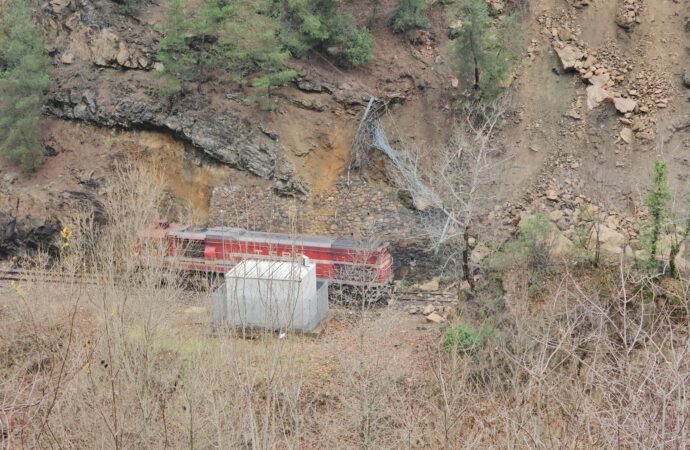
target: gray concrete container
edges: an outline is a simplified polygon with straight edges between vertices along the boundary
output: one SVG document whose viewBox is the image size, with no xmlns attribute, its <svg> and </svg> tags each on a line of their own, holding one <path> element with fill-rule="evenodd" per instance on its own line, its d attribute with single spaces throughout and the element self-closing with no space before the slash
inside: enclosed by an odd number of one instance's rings
<svg viewBox="0 0 690 450">
<path fill-rule="evenodd" d="M 226 273 L 224 285 L 213 296 L 213 310 L 214 322 L 243 329 L 250 328 L 262 328 L 274 330 L 289 330 L 312 331 L 328 313 L 328 284 L 322 281 L 317 287 L 316 266 L 304 257 L 295 262 L 245 260 Z"/>
</svg>

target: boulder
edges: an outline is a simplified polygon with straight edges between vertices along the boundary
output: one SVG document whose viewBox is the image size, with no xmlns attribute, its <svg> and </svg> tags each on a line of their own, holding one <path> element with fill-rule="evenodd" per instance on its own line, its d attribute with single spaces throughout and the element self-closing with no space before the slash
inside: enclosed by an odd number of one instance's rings
<svg viewBox="0 0 690 450">
<path fill-rule="evenodd" d="M 443 323 L 447 320 L 438 313 L 434 312 L 424 317 L 429 322 L 435 323 L 438 324 Z"/>
<path fill-rule="evenodd" d="M 687 69 L 683 72 L 682 77 L 682 82 L 684 87 L 690 89 L 690 69 Z"/>
<path fill-rule="evenodd" d="M 573 70 L 578 68 L 582 66 L 582 61 L 585 55 L 580 49 L 572 45 L 565 45 L 561 47 L 554 42 L 554 49 L 560 60 L 564 70 Z"/>
<path fill-rule="evenodd" d="M 559 232 L 555 232 L 552 239 L 551 248 L 551 252 L 552 256 L 557 257 L 566 257 L 571 255 L 573 251 L 574 245 L 572 241 Z"/>
<path fill-rule="evenodd" d="M 490 15 L 496 16 L 502 14 L 505 9 L 505 4 L 504 0 L 487 0 Z"/>
<path fill-rule="evenodd" d="M 586 91 L 587 99 L 587 105 L 590 110 L 594 109 L 601 105 L 602 103 L 613 100 L 612 94 L 599 84 L 594 84 L 587 87 Z"/>
<path fill-rule="evenodd" d="M 477 245 L 472 251 L 470 256 L 470 260 L 473 264 L 477 265 L 481 263 L 485 258 L 491 254 L 491 250 L 487 247 L 483 245 Z"/>
<path fill-rule="evenodd" d="M 305 79 L 298 81 L 297 85 L 298 89 L 304 92 L 313 93 L 321 93 L 323 90 L 323 86 L 317 82 L 313 82 L 309 80 Z"/>
<path fill-rule="evenodd" d="M 637 103 L 634 99 L 619 97 L 613 99 L 614 106 L 619 113 L 625 114 L 634 111 L 637 107 Z"/>
<path fill-rule="evenodd" d="M 558 38 L 563 41 L 570 41 L 574 40 L 574 37 L 572 32 L 566 27 L 562 27 L 557 30 L 558 35 Z"/>
<path fill-rule="evenodd" d="M 549 213 L 549 218 L 553 223 L 557 222 L 562 218 L 564 214 L 562 210 L 554 210 Z"/>
<path fill-rule="evenodd" d="M 637 15 L 636 11 L 633 9 L 627 9 L 624 5 L 617 13 L 615 21 L 618 26 L 628 31 L 632 29 L 636 23 Z"/>
<path fill-rule="evenodd" d="M 131 69 L 149 69 L 152 63 L 145 57 L 141 51 L 131 48 L 114 33 L 111 29 L 105 28 L 92 40 L 90 47 L 92 61 L 95 65 L 105 67 L 119 67 Z"/>
<path fill-rule="evenodd" d="M 98 66 L 110 66 L 117 61 L 117 57 L 119 49 L 119 37 L 109 29 L 103 29 L 93 40 L 90 47 L 92 59 L 93 63 Z"/>
<path fill-rule="evenodd" d="M 69 7 L 72 1 L 73 0 L 50 0 L 50 6 L 55 13 L 59 14 L 61 13 Z"/>
<path fill-rule="evenodd" d="M 661 258 L 665 261 L 668 261 L 671 251 L 672 245 L 677 244 L 681 237 L 680 235 L 665 235 L 660 238 L 657 247 L 657 256 Z M 679 251 L 678 256 L 685 254 L 685 244 L 681 243 Z"/>
<path fill-rule="evenodd" d="M 593 85 L 598 85 L 605 89 L 612 85 L 611 80 L 611 75 L 607 72 L 603 72 L 592 75 L 587 81 Z"/>
<path fill-rule="evenodd" d="M 459 35 L 461 27 L 462 29 L 463 24 L 462 20 L 459 20 L 459 19 L 449 25 L 448 28 L 447 35 L 450 40 L 456 39 Z"/>
<path fill-rule="evenodd" d="M 69 53 L 63 53 L 60 58 L 60 60 L 63 64 L 68 65 L 73 64 L 75 57 L 73 53 L 67 52 Z"/>
<path fill-rule="evenodd" d="M 626 143 L 631 143 L 633 139 L 633 132 L 631 128 L 625 127 L 620 132 L 620 138 Z"/>
<path fill-rule="evenodd" d="M 626 246 L 626 239 L 624 235 L 604 225 L 593 226 L 588 240 L 587 249 L 591 251 L 595 250 L 598 242 L 600 251 L 600 257 L 606 261 L 613 262 L 617 262 L 623 253 Z"/>
<path fill-rule="evenodd" d="M 598 225 L 598 231 L 596 226 L 593 228 L 590 234 L 590 241 L 592 246 L 598 240 L 603 245 L 617 246 L 622 248 L 625 244 L 626 239 L 625 239 L 624 235 L 604 225 Z"/>
<path fill-rule="evenodd" d="M 15 172 L 8 172 L 4 174 L 2 179 L 4 183 L 11 184 L 15 183 L 19 178 L 19 174 Z"/>
<path fill-rule="evenodd" d="M 433 278 L 427 282 L 420 285 L 418 285 L 418 289 L 422 291 L 429 292 L 438 291 L 440 287 L 440 279 L 439 277 L 435 277 Z"/>
</svg>

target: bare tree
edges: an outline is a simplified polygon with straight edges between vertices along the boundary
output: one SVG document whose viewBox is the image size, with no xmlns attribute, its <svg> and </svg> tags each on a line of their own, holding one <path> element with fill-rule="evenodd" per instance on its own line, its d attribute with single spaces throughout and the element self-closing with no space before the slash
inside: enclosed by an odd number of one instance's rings
<svg viewBox="0 0 690 450">
<path fill-rule="evenodd" d="M 480 211 L 490 202 L 493 170 L 497 165 L 494 159 L 498 152 L 492 139 L 510 104 L 509 97 L 503 96 L 490 103 L 476 102 L 466 106 L 460 114 L 461 119 L 451 133 L 451 138 L 448 144 L 426 152 L 411 146 L 395 149 L 389 144 L 378 118 L 383 113 L 370 105 L 359 128 L 355 141 L 355 162 L 360 165 L 363 158 L 361 149 L 367 145 L 384 153 L 392 163 L 399 188 L 409 191 L 416 207 L 424 213 L 435 253 L 443 246 L 447 248 L 445 267 L 454 266 L 458 287 L 465 281 L 474 289 L 473 267 L 470 258 L 472 249 L 471 238 Z"/>
</svg>

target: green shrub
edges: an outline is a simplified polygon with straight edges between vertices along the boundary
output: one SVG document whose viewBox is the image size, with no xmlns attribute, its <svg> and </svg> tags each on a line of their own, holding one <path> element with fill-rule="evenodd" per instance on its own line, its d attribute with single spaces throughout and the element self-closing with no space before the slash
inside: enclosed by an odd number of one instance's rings
<svg viewBox="0 0 690 450">
<path fill-rule="evenodd" d="M 247 97 L 247 102 L 249 103 L 258 102 L 262 110 L 272 110 L 276 107 L 270 96 L 270 89 L 275 86 L 285 85 L 296 77 L 297 74 L 295 70 L 286 69 L 284 70 L 279 70 L 268 73 L 254 79 L 252 83 L 252 86 L 256 91 Z"/>
<path fill-rule="evenodd" d="M 516 237 L 503 245 L 500 250 L 489 257 L 488 266 L 491 270 L 500 272 L 510 270 L 524 271 L 530 295 L 536 295 L 544 289 L 546 276 L 556 274 L 558 269 L 552 262 L 552 250 L 556 231 L 545 214 L 538 214 L 525 217 L 521 220 Z"/>
<path fill-rule="evenodd" d="M 218 0 L 204 0 L 202 8 L 191 9 L 185 0 L 171 0 L 163 26 L 164 36 L 159 43 L 157 57 L 164 67 L 163 78 L 167 81 L 162 93 L 173 93 L 181 90 L 185 82 L 215 77 L 218 69 L 224 70 L 228 78 L 254 89 L 248 97 L 249 101 L 259 100 L 266 106 L 270 105 L 270 91 L 272 87 L 282 85 L 294 79 L 296 73 L 284 66 L 291 53 L 299 57 L 314 47 L 335 48 L 338 64 L 357 66 L 371 60 L 374 40 L 367 29 L 354 27 L 351 17 L 337 13 L 340 0 L 248 0 L 240 1 Z"/>
<path fill-rule="evenodd" d="M 668 170 L 666 162 L 657 159 L 654 166 L 654 175 L 652 185 L 649 189 L 645 198 L 645 203 L 650 215 L 650 219 L 642 223 L 640 243 L 648 252 L 648 261 L 637 261 L 640 266 L 653 270 L 659 270 L 672 276 L 676 275 L 677 269 L 674 261 L 683 244 L 690 236 L 690 197 L 688 197 L 689 211 L 683 226 L 679 224 L 673 225 L 673 215 L 669 208 L 668 203 L 671 198 L 671 193 L 668 186 Z M 663 236 L 666 236 L 667 243 L 660 253 L 668 255 L 668 266 L 664 265 L 659 259 L 658 255 Z"/>
<path fill-rule="evenodd" d="M 495 265 L 509 267 L 498 267 L 498 269 L 520 267 L 542 271 L 550 265 L 551 259 L 551 249 L 555 232 L 548 218 L 544 214 L 540 213 L 535 215 L 524 217 L 520 222 L 516 237 L 504 245 L 501 250 L 491 262 Z"/>
<path fill-rule="evenodd" d="M 278 19 L 270 15 L 270 7 L 261 1 L 228 2 L 224 0 L 206 0 L 202 22 L 197 31 L 203 35 L 213 35 L 218 39 L 203 57 L 204 61 L 214 67 L 223 67 L 235 81 L 243 83 L 247 77 L 260 76 L 253 81 L 253 86 L 268 92 L 270 87 L 287 83 L 296 75 L 294 71 L 285 68 L 284 63 L 290 56 L 280 39 L 281 25 Z"/>
<path fill-rule="evenodd" d="M 224 70 L 228 78 L 244 85 L 252 78 L 251 86 L 256 90 L 248 96 L 250 101 L 259 100 L 269 105 L 270 88 L 290 82 L 297 74 L 283 65 L 290 55 L 284 49 L 280 37 L 281 25 L 279 20 L 271 15 L 271 6 L 262 0 L 249 0 L 241 2 L 230 2 L 226 0 L 205 0 L 202 8 L 194 13 L 189 12 L 183 0 L 171 0 L 164 27 L 165 34 L 158 47 L 158 58 L 164 65 L 168 93 L 179 91 L 185 82 L 218 69 Z"/>
<path fill-rule="evenodd" d="M 161 90 L 165 93 L 173 93 L 181 90 L 184 82 L 189 80 L 193 77 L 199 58 L 198 54 L 189 48 L 186 38 L 193 28 L 194 23 L 185 9 L 184 0 L 170 0 L 169 8 L 163 26 L 164 37 L 159 41 L 157 52 L 157 58 L 164 66 L 163 77 L 167 85 Z"/>
<path fill-rule="evenodd" d="M 370 61 L 373 57 L 372 53 L 375 41 L 372 35 L 365 28 L 359 29 L 354 28 L 346 41 L 346 62 L 352 66 L 356 66 L 364 64 Z"/>
<path fill-rule="evenodd" d="M 398 0 L 396 7 L 388 22 L 389 26 L 396 32 L 404 32 L 414 28 L 425 28 L 430 24 L 425 14 L 427 6 L 425 0 Z"/>
<path fill-rule="evenodd" d="M 480 329 L 476 329 L 470 325 L 461 322 L 460 324 L 449 326 L 445 332 L 443 338 L 444 347 L 448 352 L 469 353 L 476 351 L 482 348 L 488 339 L 494 335 L 494 328 L 489 326 L 484 326 Z"/>
<path fill-rule="evenodd" d="M 353 20 L 350 16 L 339 13 L 340 0 L 287 0 L 283 2 L 275 1 L 273 13 L 282 17 L 283 27 L 281 34 L 284 44 L 293 55 L 297 57 L 301 56 L 311 49 L 320 49 L 332 47 L 342 47 L 341 51 L 336 59 L 339 64 L 354 66 L 363 64 L 371 60 L 374 40 L 369 31 L 364 28 L 358 28 L 353 24 Z"/>
<path fill-rule="evenodd" d="M 657 249 L 660 237 L 666 226 L 667 215 L 666 208 L 666 204 L 670 196 L 668 188 L 668 171 L 665 161 L 657 160 L 654 167 L 654 177 L 652 186 L 649 190 L 645 198 L 645 203 L 649 211 L 652 220 L 646 224 L 646 232 L 643 237 L 643 241 L 647 244 L 649 252 L 649 265 L 656 265 L 657 261 Z"/>
<path fill-rule="evenodd" d="M 121 6 L 122 13 L 126 15 L 134 16 L 139 12 L 143 4 L 143 0 L 124 0 Z"/>
<path fill-rule="evenodd" d="M 44 159 L 45 151 L 41 141 L 39 128 L 44 91 L 50 83 L 49 60 L 45 52 L 41 30 L 32 21 L 30 4 L 25 0 L 7 0 L 2 7 L 0 19 L 0 60 L 4 63 L 0 68 L 0 151 L 11 159 L 20 163 L 27 169 L 36 169 Z"/>
</svg>

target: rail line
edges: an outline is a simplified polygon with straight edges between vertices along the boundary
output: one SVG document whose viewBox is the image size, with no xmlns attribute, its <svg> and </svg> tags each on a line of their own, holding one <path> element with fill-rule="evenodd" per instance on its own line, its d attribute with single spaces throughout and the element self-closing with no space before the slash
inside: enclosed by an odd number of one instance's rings
<svg viewBox="0 0 690 450">
<path fill-rule="evenodd" d="M 61 283 L 98 284 L 99 280 L 95 277 L 78 274 L 35 270 L 13 269 L 4 269 L 0 271 L 0 281 L 31 282 L 56 283 Z"/>
<path fill-rule="evenodd" d="M 51 283 L 81 284 L 96 285 L 105 281 L 94 276 L 81 274 L 54 272 L 37 270 L 15 269 L 0 269 L 0 281 L 30 282 Z M 405 303 L 418 303 L 422 304 L 433 303 L 457 303 L 457 297 L 454 292 L 422 291 L 404 291 L 390 293 L 386 295 L 389 301 Z"/>
<path fill-rule="evenodd" d="M 413 291 L 410 292 L 398 292 L 390 295 L 390 299 L 395 301 L 402 302 L 438 303 L 457 303 L 457 295 L 452 292 L 439 292 Z"/>
</svg>

